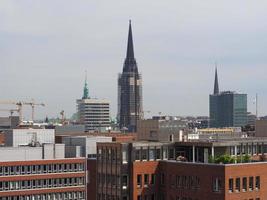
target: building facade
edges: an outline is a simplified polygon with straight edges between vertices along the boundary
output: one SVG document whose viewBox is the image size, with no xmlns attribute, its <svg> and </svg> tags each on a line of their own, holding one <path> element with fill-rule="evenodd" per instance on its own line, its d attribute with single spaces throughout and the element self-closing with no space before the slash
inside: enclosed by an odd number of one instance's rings
<svg viewBox="0 0 267 200">
<path fill-rule="evenodd" d="M 218 80 L 217 75 L 217 71 L 216 69 L 215 80 L 214 89 L 214 93 L 209 96 L 209 100 L 210 122 L 210 127 L 217 127 L 215 128 L 224 127 L 241 127 L 247 125 L 247 94 L 242 94 L 236 93 L 231 91 L 219 92 Z"/>
<path fill-rule="evenodd" d="M 65 200 L 86 200 L 85 173 L 85 159 L 73 159 L 61 159 L 45 160 L 23 161 L 14 161 L 0 162 L 0 199 L 5 200 L 56 200 L 60 199 Z"/>
<path fill-rule="evenodd" d="M 127 200 L 208 200 L 212 199 L 221 200 L 233 200 L 248 199 L 259 200 L 267 198 L 267 191 L 264 189 L 267 184 L 267 174 L 263 172 L 267 165 L 267 140 L 260 138 L 244 138 L 235 140 L 221 140 L 180 142 L 172 143 L 168 142 L 164 143 L 160 142 L 102 143 L 98 143 L 97 148 L 97 159 L 89 161 L 94 163 L 88 169 L 90 183 L 88 186 L 88 191 L 96 191 L 95 199 L 100 200 L 112 199 Z M 239 161 L 229 163 L 215 162 L 210 158 L 217 158 L 226 155 L 235 158 L 240 158 Z M 250 161 L 244 160 L 247 155 L 252 156 Z M 92 180 L 95 176 L 97 180 Z"/>
<path fill-rule="evenodd" d="M 141 75 L 138 71 L 137 63 L 134 54 L 134 49 L 133 45 L 132 32 L 131 23 L 130 21 L 129 28 L 128 41 L 126 58 L 124 62 L 123 71 L 119 76 L 118 81 L 118 119 L 121 129 L 126 129 L 130 132 L 136 132 L 137 121 L 142 118 L 143 114 L 142 101 L 142 79 Z"/>
<path fill-rule="evenodd" d="M 109 101 L 105 100 L 97 99 L 85 98 L 87 99 L 81 99 L 77 100 L 78 120 L 81 124 L 85 125 L 85 131 L 93 131 L 104 132 L 109 130 L 110 128 L 110 105 Z"/>
</svg>

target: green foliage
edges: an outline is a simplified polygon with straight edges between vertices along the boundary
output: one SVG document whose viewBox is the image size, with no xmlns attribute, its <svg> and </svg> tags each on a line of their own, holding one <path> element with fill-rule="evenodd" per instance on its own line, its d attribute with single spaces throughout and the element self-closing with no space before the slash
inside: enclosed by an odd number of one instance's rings
<svg viewBox="0 0 267 200">
<path fill-rule="evenodd" d="M 210 156 L 209 159 L 209 163 L 223 164 L 240 163 L 247 163 L 251 161 L 251 156 L 247 155 L 247 154 L 243 156 L 231 156 L 227 154 L 223 154 L 225 155 L 221 155 L 214 158 Z"/>
</svg>

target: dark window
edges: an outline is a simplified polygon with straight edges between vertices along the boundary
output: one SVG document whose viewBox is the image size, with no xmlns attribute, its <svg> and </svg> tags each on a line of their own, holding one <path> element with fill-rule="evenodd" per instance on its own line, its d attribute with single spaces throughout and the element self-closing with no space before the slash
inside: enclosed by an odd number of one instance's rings
<svg viewBox="0 0 267 200">
<path fill-rule="evenodd" d="M 135 150 L 135 160 L 140 160 L 140 150 Z"/>
<path fill-rule="evenodd" d="M 140 187 L 142 186 L 142 175 L 138 174 L 137 177 L 137 186 Z"/>
<path fill-rule="evenodd" d="M 236 180 L 235 188 L 236 192 L 239 192 L 240 190 L 240 178 L 236 178 L 235 182 Z"/>
<path fill-rule="evenodd" d="M 255 184 L 255 188 L 258 189 L 260 189 L 260 176 L 256 176 Z"/>
<path fill-rule="evenodd" d="M 156 149 L 156 159 L 160 159 L 160 149 Z"/>
<path fill-rule="evenodd" d="M 247 191 L 247 178 L 245 177 L 243 177 L 242 182 L 242 189 L 243 191 Z"/>
<path fill-rule="evenodd" d="M 155 174 L 151 174 L 151 183 L 152 185 L 155 184 L 156 176 Z"/>
<path fill-rule="evenodd" d="M 233 179 L 231 177 L 229 180 L 229 192 L 233 192 Z"/>
<path fill-rule="evenodd" d="M 123 175 L 122 178 L 122 186 L 128 186 L 128 179 L 127 175 Z"/>
<path fill-rule="evenodd" d="M 144 176 L 144 185 L 148 185 L 149 183 L 149 176 L 150 175 L 146 174 Z"/>
<path fill-rule="evenodd" d="M 251 192 L 254 188 L 254 184 L 253 181 L 254 183 L 254 178 L 253 177 L 249 177 L 249 189 Z"/>
</svg>

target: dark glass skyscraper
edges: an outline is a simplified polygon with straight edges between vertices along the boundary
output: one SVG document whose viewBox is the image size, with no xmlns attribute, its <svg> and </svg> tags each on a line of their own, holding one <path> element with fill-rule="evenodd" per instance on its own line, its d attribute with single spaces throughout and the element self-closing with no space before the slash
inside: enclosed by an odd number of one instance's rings
<svg viewBox="0 0 267 200">
<path fill-rule="evenodd" d="M 245 94 L 241 94 L 234 92 L 231 91 L 219 92 L 219 85 L 218 83 L 217 68 L 215 74 L 214 93 L 210 95 L 209 99 L 210 117 L 210 127 L 217 127 L 215 128 L 224 127 L 241 127 L 247 125 L 247 95 Z"/>
<path fill-rule="evenodd" d="M 134 54 L 133 39 L 132 35 L 131 20 L 129 23 L 128 41 L 126 57 L 124 62 L 123 71 L 119 76 L 118 81 L 118 120 L 121 128 L 127 128 L 131 132 L 137 131 L 136 130 L 137 121 L 141 118 L 143 114 L 142 101 L 142 80 L 141 75 L 138 71 L 137 63 Z"/>
</svg>

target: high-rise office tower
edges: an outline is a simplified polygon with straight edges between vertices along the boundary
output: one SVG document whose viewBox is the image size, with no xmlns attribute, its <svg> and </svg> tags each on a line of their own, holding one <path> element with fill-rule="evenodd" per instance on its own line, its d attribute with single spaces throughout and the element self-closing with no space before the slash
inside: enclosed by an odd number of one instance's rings
<svg viewBox="0 0 267 200">
<path fill-rule="evenodd" d="M 127 128 L 129 132 L 136 132 L 137 121 L 142 118 L 143 113 L 142 104 L 142 82 L 141 75 L 138 71 L 137 63 L 134 54 L 133 39 L 132 35 L 131 20 L 129 23 L 128 41 L 126 57 L 124 62 L 123 71 L 119 76 L 118 81 L 118 119 L 121 129 Z"/>
<path fill-rule="evenodd" d="M 85 130 L 88 131 L 95 131 L 104 132 L 109 130 L 110 128 L 110 106 L 109 101 L 100 99 L 90 98 L 87 84 L 87 80 L 85 78 L 85 83 L 83 91 L 83 95 L 82 99 L 78 99 L 77 102 L 78 119 L 79 123 L 84 124 L 85 126 Z"/>
<path fill-rule="evenodd" d="M 210 117 L 210 127 L 241 127 L 246 125 L 247 123 L 247 94 L 240 94 L 235 92 L 229 91 L 219 92 L 219 86 L 218 81 L 217 68 L 215 74 L 214 93 L 210 95 L 209 99 Z"/>
</svg>

